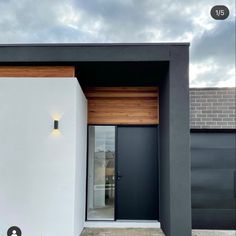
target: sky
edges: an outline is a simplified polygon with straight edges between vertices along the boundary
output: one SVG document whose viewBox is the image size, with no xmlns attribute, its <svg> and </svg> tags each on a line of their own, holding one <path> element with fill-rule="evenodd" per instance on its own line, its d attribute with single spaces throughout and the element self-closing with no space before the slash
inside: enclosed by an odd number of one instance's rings
<svg viewBox="0 0 236 236">
<path fill-rule="evenodd" d="M 38 1 L 28 0 L 0 0 L 0 44 L 19 43 L 108 43 L 179 42 L 190 42 L 190 87 L 228 87 L 235 86 L 235 0 L 182 0 L 42 0 Z M 225 20 L 214 20 L 210 15 L 210 9 L 216 5 L 224 5 L 228 7 L 230 11 L 229 17 Z"/>
</svg>

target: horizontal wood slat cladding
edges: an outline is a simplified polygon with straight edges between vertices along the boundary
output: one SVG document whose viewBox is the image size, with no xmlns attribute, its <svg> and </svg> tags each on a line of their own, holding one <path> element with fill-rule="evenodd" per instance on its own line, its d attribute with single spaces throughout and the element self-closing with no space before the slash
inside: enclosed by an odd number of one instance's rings
<svg viewBox="0 0 236 236">
<path fill-rule="evenodd" d="M 85 94 L 88 100 L 88 124 L 111 124 L 116 125 L 120 124 L 139 125 L 155 125 L 159 123 L 159 93 L 157 87 L 89 87 L 84 89 Z"/>
<path fill-rule="evenodd" d="M 75 75 L 75 68 L 72 66 L 0 66 L 0 77 L 74 77 Z"/>
</svg>

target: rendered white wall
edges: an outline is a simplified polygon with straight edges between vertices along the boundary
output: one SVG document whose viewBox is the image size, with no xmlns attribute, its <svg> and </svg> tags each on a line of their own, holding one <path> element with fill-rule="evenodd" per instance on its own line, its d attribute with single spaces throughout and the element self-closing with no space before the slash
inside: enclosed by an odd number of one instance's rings
<svg viewBox="0 0 236 236">
<path fill-rule="evenodd" d="M 75 78 L 0 78 L 0 234 L 5 236 L 8 228 L 13 225 L 19 226 L 22 230 L 24 236 L 70 236 L 79 235 L 84 223 L 85 202 L 86 142 L 86 100 Z M 54 117 L 60 117 L 59 125 L 60 135 L 52 133 Z"/>
<path fill-rule="evenodd" d="M 85 219 L 86 203 L 86 175 L 87 153 L 87 102 L 85 97 L 77 81 L 77 101 L 76 105 L 77 109 L 77 122 L 76 133 L 77 137 L 76 142 L 76 173 L 75 177 L 76 181 L 75 196 L 75 235 L 78 236 L 81 232 L 84 226 Z"/>
</svg>

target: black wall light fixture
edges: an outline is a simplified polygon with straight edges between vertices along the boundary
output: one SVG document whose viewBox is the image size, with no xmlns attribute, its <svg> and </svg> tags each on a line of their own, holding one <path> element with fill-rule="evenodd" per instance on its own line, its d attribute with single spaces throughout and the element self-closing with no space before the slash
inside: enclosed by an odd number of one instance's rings
<svg viewBox="0 0 236 236">
<path fill-rule="evenodd" d="M 59 126 L 59 121 L 58 120 L 54 120 L 54 129 L 57 130 L 58 130 Z"/>
</svg>

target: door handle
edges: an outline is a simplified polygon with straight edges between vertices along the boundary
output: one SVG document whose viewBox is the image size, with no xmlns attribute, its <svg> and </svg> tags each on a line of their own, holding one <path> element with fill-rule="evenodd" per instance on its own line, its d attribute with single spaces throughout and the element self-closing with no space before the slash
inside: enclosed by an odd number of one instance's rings
<svg viewBox="0 0 236 236">
<path fill-rule="evenodd" d="M 120 171 L 117 171 L 117 180 L 119 180 L 123 177 L 120 173 Z"/>
<path fill-rule="evenodd" d="M 234 198 L 236 198 L 236 171 L 234 171 Z"/>
</svg>

